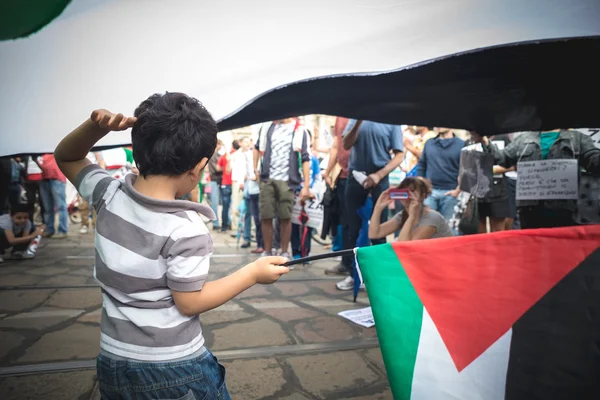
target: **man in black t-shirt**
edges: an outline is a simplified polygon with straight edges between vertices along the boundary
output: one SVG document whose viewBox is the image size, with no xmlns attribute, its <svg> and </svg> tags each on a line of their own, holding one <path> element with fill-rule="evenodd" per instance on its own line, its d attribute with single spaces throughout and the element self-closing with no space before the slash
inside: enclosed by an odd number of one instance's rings
<svg viewBox="0 0 600 400">
<path fill-rule="evenodd" d="M 223 147 L 223 142 L 220 140 L 217 141 L 217 146 L 213 155 L 209 161 L 208 166 L 210 178 L 210 188 L 211 190 L 209 198 L 211 207 L 215 214 L 216 219 L 212 221 L 214 231 L 221 228 L 218 217 L 218 211 L 220 199 L 220 188 L 222 177 L 222 171 L 218 170 L 217 166 L 219 159 L 223 153 L 222 151 Z"/>
</svg>

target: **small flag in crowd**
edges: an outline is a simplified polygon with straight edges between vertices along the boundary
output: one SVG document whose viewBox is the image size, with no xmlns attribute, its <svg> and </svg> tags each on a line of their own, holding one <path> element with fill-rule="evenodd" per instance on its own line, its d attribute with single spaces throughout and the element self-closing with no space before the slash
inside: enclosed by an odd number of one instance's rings
<svg viewBox="0 0 600 400">
<path fill-rule="evenodd" d="M 387 244 L 356 249 L 357 259 L 368 292 L 390 385 L 395 399 L 483 399 L 600 399 L 600 224 L 591 226 L 502 232 L 493 234 Z"/>
</svg>

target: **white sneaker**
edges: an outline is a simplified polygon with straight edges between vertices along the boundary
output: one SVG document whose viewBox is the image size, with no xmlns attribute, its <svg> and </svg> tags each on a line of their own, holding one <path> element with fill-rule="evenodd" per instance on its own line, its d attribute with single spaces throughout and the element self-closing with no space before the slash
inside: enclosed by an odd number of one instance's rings
<svg viewBox="0 0 600 400">
<path fill-rule="evenodd" d="M 336 288 L 339 290 L 346 291 L 353 290 L 354 286 L 354 280 L 351 276 L 347 276 L 345 279 L 337 283 L 336 284 Z"/>
<path fill-rule="evenodd" d="M 88 232 L 88 226 L 84 225 L 83 225 L 80 230 L 80 233 L 83 234 L 87 234 Z"/>
</svg>

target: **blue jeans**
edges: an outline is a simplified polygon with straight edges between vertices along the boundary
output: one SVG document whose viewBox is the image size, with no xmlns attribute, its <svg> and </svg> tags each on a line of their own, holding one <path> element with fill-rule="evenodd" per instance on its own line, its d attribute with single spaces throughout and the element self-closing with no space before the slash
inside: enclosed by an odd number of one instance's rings
<svg viewBox="0 0 600 400">
<path fill-rule="evenodd" d="M 244 216 L 244 225 L 243 238 L 245 242 L 250 243 L 251 239 L 252 217 L 253 213 L 251 206 L 251 202 L 249 197 L 244 197 L 243 201 L 245 202 L 245 206 L 246 210 Z"/>
<path fill-rule="evenodd" d="M 229 400 L 230 396 L 225 383 L 225 368 L 219 364 L 217 360 L 210 351 L 206 350 L 201 356 L 192 359 L 180 361 L 152 363 L 139 362 L 131 360 L 115 360 L 100 354 L 97 359 L 97 373 L 102 400 L 121 399 L 127 400 L 132 399 L 174 399 L 187 400 L 218 399 Z"/>
<path fill-rule="evenodd" d="M 442 214 L 447 221 L 451 219 L 454 213 L 454 208 L 458 202 L 457 198 L 450 196 L 451 195 L 446 196 L 445 194 L 448 190 L 437 189 L 433 189 L 432 194 L 425 200 L 424 204 L 430 208 Z"/>
<path fill-rule="evenodd" d="M 256 236 L 257 248 L 263 248 L 264 246 L 262 232 L 262 221 L 259 214 L 259 193 L 254 195 L 250 195 L 251 210 L 251 214 L 254 219 L 256 230 Z"/>
<path fill-rule="evenodd" d="M 211 208 L 215 214 L 216 218 L 213 222 L 213 228 L 220 228 L 218 213 L 219 208 L 220 192 L 220 188 L 218 182 L 211 181 L 210 184 L 211 191 L 209 199 Z"/>
<path fill-rule="evenodd" d="M 40 191 L 44 205 L 44 220 L 46 227 L 46 232 L 53 235 L 55 232 L 55 208 L 58 212 L 59 216 L 59 224 L 58 233 L 68 233 L 68 214 L 66 202 L 66 183 L 58 180 L 42 180 L 40 186 Z"/>
<path fill-rule="evenodd" d="M 222 217 L 221 221 L 222 223 L 221 227 L 224 229 L 227 228 L 231 228 L 230 210 L 232 191 L 232 185 L 221 185 L 220 192 L 221 199 L 222 203 Z"/>
</svg>

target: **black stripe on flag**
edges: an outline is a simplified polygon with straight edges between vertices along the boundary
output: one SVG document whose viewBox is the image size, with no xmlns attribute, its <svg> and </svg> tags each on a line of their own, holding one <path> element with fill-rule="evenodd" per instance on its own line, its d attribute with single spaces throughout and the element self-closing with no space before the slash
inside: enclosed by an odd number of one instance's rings
<svg viewBox="0 0 600 400">
<path fill-rule="evenodd" d="M 596 400 L 600 399 L 600 247 L 564 278 L 514 324 L 513 328 L 507 377 L 505 399 L 510 400 Z"/>
</svg>

